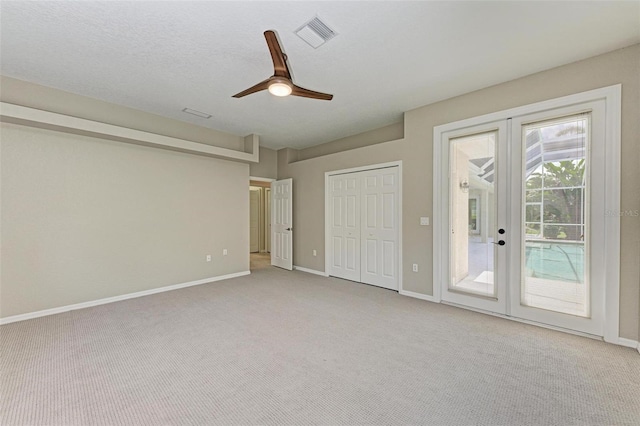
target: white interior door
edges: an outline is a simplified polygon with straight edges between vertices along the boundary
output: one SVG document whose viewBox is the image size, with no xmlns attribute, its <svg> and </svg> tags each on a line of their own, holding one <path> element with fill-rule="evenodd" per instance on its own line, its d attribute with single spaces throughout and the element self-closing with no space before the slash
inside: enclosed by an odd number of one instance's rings
<svg viewBox="0 0 640 426">
<path fill-rule="evenodd" d="M 331 275 L 337 277 L 360 282 L 361 275 L 360 270 L 360 185 L 361 173 L 351 173 L 331 176 L 329 181 L 330 217 L 330 226 L 332 254 L 330 259 Z"/>
<path fill-rule="evenodd" d="M 398 237 L 399 233 L 398 204 L 398 167 L 380 169 L 361 172 L 361 236 L 360 240 L 361 264 L 361 282 L 395 290 L 398 290 Z"/>
<path fill-rule="evenodd" d="M 293 225 L 292 204 L 293 200 L 292 189 L 292 179 L 286 179 L 282 180 L 271 182 L 272 211 L 271 218 L 272 241 L 271 265 L 279 267 L 289 270 L 293 270 Z"/>
<path fill-rule="evenodd" d="M 251 187 L 250 190 L 250 219 L 249 223 L 250 231 L 250 252 L 252 253 L 259 252 L 260 248 L 260 188 L 255 188 Z"/>
<path fill-rule="evenodd" d="M 375 169 L 340 173 L 327 176 L 327 258 L 326 267 L 329 275 L 391 289 L 398 290 L 399 284 L 400 195 L 399 166 L 376 168 Z"/>
</svg>

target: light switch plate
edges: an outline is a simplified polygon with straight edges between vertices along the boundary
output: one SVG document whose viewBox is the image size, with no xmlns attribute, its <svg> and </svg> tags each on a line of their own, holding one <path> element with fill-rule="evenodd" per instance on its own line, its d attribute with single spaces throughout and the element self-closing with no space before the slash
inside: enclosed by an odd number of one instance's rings
<svg viewBox="0 0 640 426">
<path fill-rule="evenodd" d="M 420 225 L 423 226 L 428 226 L 429 224 L 429 217 L 420 217 Z"/>
</svg>

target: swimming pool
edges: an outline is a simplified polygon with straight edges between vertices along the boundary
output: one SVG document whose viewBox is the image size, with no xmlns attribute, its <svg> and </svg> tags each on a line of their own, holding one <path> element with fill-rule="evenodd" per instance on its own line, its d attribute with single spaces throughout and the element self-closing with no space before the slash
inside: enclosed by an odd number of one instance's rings
<svg viewBox="0 0 640 426">
<path fill-rule="evenodd" d="M 525 276 L 570 282 L 583 283 L 585 275 L 584 272 L 584 243 L 580 242 L 566 243 L 568 242 L 546 241 L 535 241 L 527 240 L 525 247 Z"/>
</svg>

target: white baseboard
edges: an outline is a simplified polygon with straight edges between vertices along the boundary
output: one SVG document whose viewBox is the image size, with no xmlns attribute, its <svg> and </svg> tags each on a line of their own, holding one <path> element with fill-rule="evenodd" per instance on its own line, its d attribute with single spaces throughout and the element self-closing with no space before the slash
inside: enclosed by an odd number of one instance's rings
<svg viewBox="0 0 640 426">
<path fill-rule="evenodd" d="M 85 302 L 54 308 L 23 314 L 0 318 L 0 325 L 51 315 L 57 314 L 73 310 L 81 309 L 115 302 L 154 294 L 214 282 L 242 276 L 249 275 L 251 271 L 242 271 L 244 272 L 235 273 L 219 276 L 183 283 L 136 292 Z"/>
<path fill-rule="evenodd" d="M 324 272 L 319 271 L 294 265 L 293 268 L 295 270 L 312 274 L 319 275 L 324 277 L 328 277 L 328 275 Z"/>
<path fill-rule="evenodd" d="M 637 349 L 640 354 L 640 342 L 630 339 L 619 337 L 618 338 L 616 342 L 611 342 L 619 345 L 632 348 Z"/>
<path fill-rule="evenodd" d="M 401 295 L 419 299 L 428 301 L 436 303 L 436 302 L 433 296 L 404 290 L 399 290 L 399 294 Z"/>
</svg>

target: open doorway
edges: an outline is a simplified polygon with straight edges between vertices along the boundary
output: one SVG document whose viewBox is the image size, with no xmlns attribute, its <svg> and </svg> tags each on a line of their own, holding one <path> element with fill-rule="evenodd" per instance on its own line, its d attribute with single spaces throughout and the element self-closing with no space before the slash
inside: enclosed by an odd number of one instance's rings
<svg viewBox="0 0 640 426">
<path fill-rule="evenodd" d="M 250 239 L 250 270 L 265 268 L 271 265 L 271 190 L 270 185 L 272 180 L 261 178 L 251 178 L 249 190 L 250 204 L 249 229 Z"/>
</svg>

